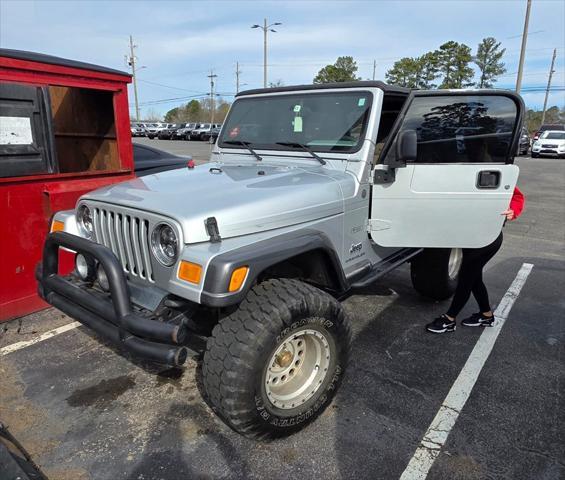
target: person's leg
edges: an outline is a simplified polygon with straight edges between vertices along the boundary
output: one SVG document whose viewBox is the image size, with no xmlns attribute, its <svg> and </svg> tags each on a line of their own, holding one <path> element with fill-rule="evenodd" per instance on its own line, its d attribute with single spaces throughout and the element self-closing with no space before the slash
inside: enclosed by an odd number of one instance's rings
<svg viewBox="0 0 565 480">
<path fill-rule="evenodd" d="M 482 263 L 479 261 L 480 257 L 478 249 L 463 249 L 463 258 L 456 290 L 449 308 L 445 314 L 453 321 L 466 304 L 472 292 L 474 286 L 482 271 Z"/>
<path fill-rule="evenodd" d="M 436 333 L 442 333 L 455 331 L 456 323 L 455 319 L 467 302 L 473 289 L 477 288 L 477 291 L 481 299 L 481 303 L 484 307 L 488 302 L 488 293 L 482 281 L 482 271 L 484 266 L 496 253 L 499 249 L 502 243 L 502 232 L 497 239 L 489 245 L 478 249 L 463 249 L 463 259 L 458 282 L 455 293 L 448 311 L 425 326 L 429 332 Z M 494 317 L 485 317 L 481 314 L 475 314 L 471 317 L 465 319 L 462 323 L 467 326 L 477 326 L 483 324 L 493 324 Z M 478 321 L 476 317 L 481 317 Z M 488 308 L 490 312 L 490 305 Z"/>
<path fill-rule="evenodd" d="M 481 271 L 476 269 L 475 252 L 470 249 L 463 249 L 463 258 L 456 290 L 450 307 L 446 314 L 442 315 L 426 325 L 426 330 L 432 333 L 442 333 L 455 331 L 456 327 L 456 323 L 455 318 L 460 311 L 464 306 L 468 300 L 477 276 Z"/>
<path fill-rule="evenodd" d="M 472 292 L 479 306 L 479 312 L 471 315 L 470 317 L 466 318 L 461 321 L 462 325 L 471 327 L 480 326 L 494 326 L 494 315 L 491 309 L 489 300 L 488 291 L 483 281 L 482 274 L 482 270 L 486 264 L 498 251 L 502 243 L 502 233 L 493 243 L 483 249 L 481 253 L 480 258 L 476 259 L 476 263 L 481 266 L 481 270 L 472 288 Z"/>
<path fill-rule="evenodd" d="M 483 281 L 481 271 L 480 277 L 476 279 L 474 286 L 473 284 L 472 292 L 475 299 L 479 307 L 480 312 L 485 316 L 492 316 L 492 313 L 487 289 Z"/>
</svg>

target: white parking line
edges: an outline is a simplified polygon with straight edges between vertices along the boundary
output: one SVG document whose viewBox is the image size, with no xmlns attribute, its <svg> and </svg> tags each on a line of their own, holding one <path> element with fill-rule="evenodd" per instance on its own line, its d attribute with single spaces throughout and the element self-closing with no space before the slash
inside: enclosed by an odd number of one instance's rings
<svg viewBox="0 0 565 480">
<path fill-rule="evenodd" d="M 495 311 L 496 323 L 495 327 L 485 327 L 467 361 L 449 392 L 435 417 L 428 428 L 407 467 L 401 476 L 399 480 L 424 480 L 446 441 L 451 430 L 455 424 L 460 413 L 466 402 L 485 363 L 504 324 L 513 305 L 533 268 L 533 264 L 524 263 Z"/>
<path fill-rule="evenodd" d="M 73 322 L 62 326 L 46 332 L 36 337 L 26 341 L 19 342 L 0 348 L 0 357 L 8 354 L 38 343 L 68 331 L 77 328 L 82 324 L 79 322 Z"/>
</svg>

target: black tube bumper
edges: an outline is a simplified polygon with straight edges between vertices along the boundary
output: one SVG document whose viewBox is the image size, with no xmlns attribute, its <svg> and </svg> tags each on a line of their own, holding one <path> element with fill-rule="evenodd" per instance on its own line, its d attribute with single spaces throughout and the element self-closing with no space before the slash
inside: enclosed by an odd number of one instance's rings
<svg viewBox="0 0 565 480">
<path fill-rule="evenodd" d="M 185 341 L 188 334 L 188 329 L 185 323 L 175 325 L 148 318 L 135 313 L 131 304 L 127 281 L 120 262 L 110 249 L 94 242 L 65 232 L 54 232 L 49 235 L 45 243 L 42 263 L 37 270 L 38 290 L 39 294 L 45 301 L 89 327 L 113 343 L 124 348 L 133 354 L 150 361 L 170 366 L 180 366 L 186 361 L 189 352 L 187 348 L 179 345 Z M 58 275 L 58 262 L 59 246 L 93 257 L 100 263 L 105 272 L 109 282 L 110 298 L 100 296 L 94 294 L 63 277 Z"/>
</svg>

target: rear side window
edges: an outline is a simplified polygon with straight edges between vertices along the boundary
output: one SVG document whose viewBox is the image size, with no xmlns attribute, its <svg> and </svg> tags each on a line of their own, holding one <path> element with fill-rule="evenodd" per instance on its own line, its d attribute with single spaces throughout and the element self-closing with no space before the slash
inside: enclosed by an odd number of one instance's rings
<svg viewBox="0 0 565 480">
<path fill-rule="evenodd" d="M 440 95 L 436 96 L 415 96 L 406 112 L 400 130 L 416 130 L 418 146 L 416 163 L 434 164 L 443 163 L 504 163 L 508 160 L 518 115 L 518 107 L 510 97 L 494 95 Z M 396 153 L 394 145 L 387 154 L 387 160 Z"/>
<path fill-rule="evenodd" d="M 45 88 L 19 84 L 1 83 L 0 88 L 0 177 L 10 177 L 53 173 L 55 169 L 51 138 L 51 127 L 49 111 L 49 91 Z"/>
</svg>

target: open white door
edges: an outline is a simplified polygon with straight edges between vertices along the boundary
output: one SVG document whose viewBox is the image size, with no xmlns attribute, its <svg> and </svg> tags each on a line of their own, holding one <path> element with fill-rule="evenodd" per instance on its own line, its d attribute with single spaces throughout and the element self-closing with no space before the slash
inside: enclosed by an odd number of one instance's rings
<svg viewBox="0 0 565 480">
<path fill-rule="evenodd" d="M 482 91 L 422 91 L 412 93 L 400 115 L 375 169 L 373 179 L 370 231 L 373 240 L 380 245 L 390 247 L 444 247 L 475 248 L 487 245 L 499 235 L 504 222 L 502 212 L 508 208 L 519 173 L 518 167 L 512 164 L 522 123 L 523 103 L 520 97 L 510 92 Z"/>
</svg>

